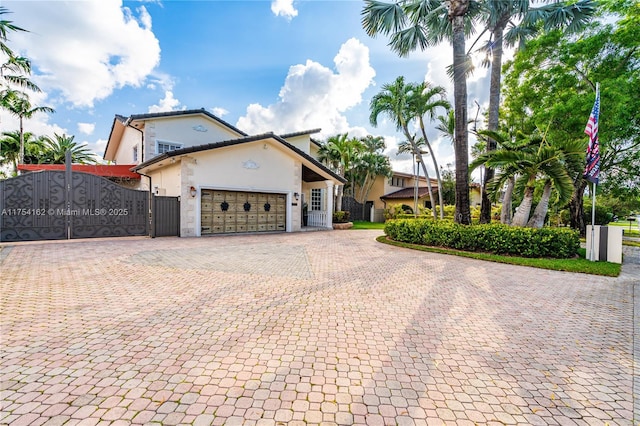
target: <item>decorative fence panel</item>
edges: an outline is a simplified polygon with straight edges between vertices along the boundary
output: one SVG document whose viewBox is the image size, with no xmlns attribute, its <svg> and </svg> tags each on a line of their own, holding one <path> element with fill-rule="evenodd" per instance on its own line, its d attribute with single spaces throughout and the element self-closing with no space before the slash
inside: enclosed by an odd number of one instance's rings
<svg viewBox="0 0 640 426">
<path fill-rule="evenodd" d="M 105 178 L 86 173 L 66 171 L 46 171 L 29 173 L 0 182 L 0 241 L 24 241 L 79 238 L 148 235 L 149 224 L 148 192 L 121 187 Z"/>
</svg>

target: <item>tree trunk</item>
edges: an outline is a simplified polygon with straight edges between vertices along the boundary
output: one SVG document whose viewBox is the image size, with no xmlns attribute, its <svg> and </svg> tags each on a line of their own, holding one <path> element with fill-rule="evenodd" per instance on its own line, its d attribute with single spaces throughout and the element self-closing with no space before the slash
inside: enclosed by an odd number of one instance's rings
<svg viewBox="0 0 640 426">
<path fill-rule="evenodd" d="M 551 195 L 552 189 L 552 184 L 550 180 L 546 180 L 542 196 L 532 216 L 528 222 L 526 226 L 533 228 L 542 228 L 544 224 L 544 220 L 546 216 L 548 211 L 549 201 Z"/>
<path fill-rule="evenodd" d="M 469 189 L 468 154 L 467 91 L 465 71 L 466 54 L 465 49 L 464 16 L 468 7 L 468 0 L 450 1 L 449 17 L 452 21 L 453 31 L 454 74 L 455 136 L 454 146 L 456 171 L 456 191 L 455 222 L 462 224 L 471 224 Z"/>
<path fill-rule="evenodd" d="M 497 131 L 499 123 L 499 109 L 500 97 L 501 75 L 502 56 L 503 50 L 503 31 L 507 21 L 504 16 L 496 25 L 492 32 L 493 38 L 492 59 L 490 79 L 489 110 L 488 125 L 487 127 L 489 131 Z M 495 172 L 493 168 L 486 168 L 485 173 L 485 177 L 482 190 L 482 201 L 480 217 L 480 223 L 490 223 L 491 219 L 491 203 L 487 191 L 487 182 L 494 178 Z M 496 141 L 490 138 L 487 141 L 487 152 L 494 151 L 497 147 Z"/>
<path fill-rule="evenodd" d="M 431 183 L 430 180 L 425 163 L 418 147 L 416 147 L 416 153 L 418 160 L 420 163 L 425 174 L 425 179 L 426 177 L 428 191 L 430 199 L 432 206 L 432 213 L 434 217 L 434 219 L 437 219 L 437 214 L 436 210 L 433 205 L 434 201 L 434 200 Z"/>
<path fill-rule="evenodd" d="M 25 150 L 24 132 L 23 127 L 23 118 L 21 115 L 19 118 L 19 128 L 20 144 L 20 148 L 18 162 L 20 165 L 24 164 Z"/>
<path fill-rule="evenodd" d="M 572 198 L 569 204 L 570 216 L 570 225 L 572 229 L 578 230 L 583 238 L 586 234 L 586 227 L 584 219 L 584 215 L 583 198 L 584 192 L 588 184 L 588 182 L 579 176 L 580 182 L 575 184 L 575 190 Z"/>
<path fill-rule="evenodd" d="M 502 205 L 501 216 L 501 223 L 509 225 L 512 223 L 512 202 L 513 192 L 515 185 L 515 178 L 511 177 L 508 182 L 503 199 Z"/>
<path fill-rule="evenodd" d="M 342 209 L 342 205 L 343 191 L 344 185 L 339 185 L 338 188 L 336 196 L 335 211 L 341 211 Z"/>
<path fill-rule="evenodd" d="M 442 188 L 441 177 L 437 161 L 434 153 L 428 140 L 422 117 L 420 117 L 420 124 L 424 140 L 428 150 L 429 150 L 436 172 L 436 176 L 438 188 L 438 198 L 440 210 L 440 219 L 444 219 L 443 197 L 442 192 Z M 433 203 L 432 199 L 432 208 L 434 208 Z"/>
<path fill-rule="evenodd" d="M 515 214 L 513 218 L 512 225 L 517 226 L 523 227 L 527 224 L 532 205 L 534 193 L 534 186 L 526 186 L 524 194 L 523 199 L 521 203 L 517 209 Z"/>
</svg>

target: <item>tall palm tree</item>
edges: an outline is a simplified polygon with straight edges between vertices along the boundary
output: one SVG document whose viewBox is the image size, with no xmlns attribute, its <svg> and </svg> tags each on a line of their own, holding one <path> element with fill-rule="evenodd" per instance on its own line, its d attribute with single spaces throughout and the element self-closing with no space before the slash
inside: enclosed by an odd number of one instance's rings
<svg viewBox="0 0 640 426">
<path fill-rule="evenodd" d="M 417 152 L 422 154 L 422 148 L 426 145 L 424 139 L 420 138 L 416 140 L 414 136 L 412 141 L 405 141 L 398 144 L 397 154 L 407 153 L 411 153 L 415 156 Z M 434 206 L 435 199 L 433 193 L 431 182 L 428 172 L 425 167 L 424 171 L 427 183 L 427 187 L 430 201 L 432 205 L 432 213 L 435 219 L 437 219 L 437 214 L 436 210 Z M 418 186 L 419 176 L 416 176 L 416 181 L 415 185 Z"/>
<path fill-rule="evenodd" d="M 97 162 L 94 155 L 86 145 L 78 145 L 74 140 L 74 136 L 65 134 L 59 135 L 54 133 L 54 137 L 52 138 L 47 136 L 43 137 L 44 146 L 43 153 L 43 163 L 48 164 L 64 164 L 67 151 L 71 151 L 71 159 L 73 163 L 82 164 L 93 164 Z"/>
<path fill-rule="evenodd" d="M 38 112 L 51 113 L 56 112 L 53 108 L 45 106 L 32 106 L 26 94 L 13 94 L 9 99 L 6 106 L 9 112 L 19 118 L 20 148 L 19 158 L 18 160 L 19 164 L 24 164 L 24 155 L 25 151 L 24 146 L 24 120 L 32 118 Z"/>
<path fill-rule="evenodd" d="M 453 46 L 453 71 L 455 118 L 456 122 L 454 143 L 456 171 L 456 212 L 455 219 L 457 223 L 469 224 L 471 220 L 468 179 L 468 136 L 466 128 L 467 116 L 467 98 L 466 75 L 469 63 L 465 50 L 465 38 L 473 29 L 473 20 L 479 10 L 479 2 L 475 0 L 451 0 L 446 2 L 438 0 L 399 0 L 394 3 L 387 3 L 376 0 L 366 0 L 362 13 L 362 24 L 368 35 L 374 37 L 379 34 L 390 35 L 390 48 L 401 56 L 405 56 L 418 48 L 422 50 L 448 39 Z"/>
<path fill-rule="evenodd" d="M 487 130 L 492 131 L 498 131 L 501 77 L 503 46 L 512 46 L 517 43 L 522 47 L 527 39 L 533 37 L 541 30 L 548 31 L 564 27 L 569 32 L 576 32 L 585 26 L 597 10 L 595 0 L 557 1 L 534 8 L 529 0 L 488 0 L 481 4 L 484 28 L 478 39 L 489 32 L 490 37 L 483 49 L 491 56 L 490 63 L 491 67 L 490 76 L 489 111 L 488 117 Z M 487 168 L 485 183 L 483 187 L 480 223 L 489 223 L 491 219 L 491 203 L 488 197 L 486 185 L 493 177 L 495 171 L 491 168 Z M 488 139 L 487 151 L 495 150 L 497 146 L 495 139 Z"/>
<path fill-rule="evenodd" d="M 427 116 L 430 122 L 434 121 L 436 114 L 436 109 L 440 107 L 448 111 L 452 108 L 450 104 L 446 99 L 446 90 L 440 86 L 431 86 L 428 82 L 423 82 L 418 84 L 411 84 L 412 92 L 409 98 L 409 106 L 414 117 L 418 119 L 419 125 L 422 135 L 422 140 L 427 149 L 430 153 L 435 169 L 438 188 L 438 198 L 440 209 L 440 219 L 444 218 L 442 182 L 436 157 L 427 136 L 423 117 Z"/>
<path fill-rule="evenodd" d="M 428 182 L 430 182 L 427 169 L 420 148 L 417 144 L 416 136 L 410 132 L 409 127 L 410 122 L 413 118 L 410 103 L 410 98 L 412 87 L 410 84 L 405 84 L 404 77 L 400 76 L 393 83 L 383 84 L 381 92 L 373 96 L 370 102 L 370 123 L 376 128 L 378 124 L 378 119 L 380 115 L 385 115 L 395 123 L 396 129 L 402 131 L 407 141 L 409 142 L 418 162 L 421 166 Z M 433 204 L 434 198 L 430 195 Z M 436 218 L 435 208 L 433 211 Z"/>
</svg>

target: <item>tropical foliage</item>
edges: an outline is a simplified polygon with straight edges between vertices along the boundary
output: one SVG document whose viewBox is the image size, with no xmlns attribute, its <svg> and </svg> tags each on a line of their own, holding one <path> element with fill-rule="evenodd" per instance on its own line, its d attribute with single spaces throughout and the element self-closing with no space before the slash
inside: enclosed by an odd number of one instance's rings
<svg viewBox="0 0 640 426">
<path fill-rule="evenodd" d="M 383 176 L 387 177 L 391 175 L 391 168 L 388 157 L 382 153 L 386 146 L 382 137 L 375 137 L 370 135 L 363 138 L 351 138 L 346 133 L 329 137 L 326 142 L 321 145 L 318 152 L 318 159 L 347 180 L 346 188 L 339 186 L 334 205 L 336 211 L 342 211 L 342 198 L 345 194 L 353 198 L 360 203 L 364 204 L 374 183 L 377 176 Z"/>
<path fill-rule="evenodd" d="M 467 88 L 465 79 L 470 65 L 465 50 L 465 41 L 473 28 L 474 20 L 478 15 L 480 3 L 470 0 L 459 0 L 444 2 L 437 0 L 413 0 L 388 3 L 372 0 L 366 0 L 362 13 L 362 24 L 367 34 L 373 37 L 381 34 L 389 37 L 389 47 L 401 56 L 406 56 L 417 49 L 421 50 L 440 43 L 446 39 L 451 41 L 453 53 L 453 66 L 451 67 L 454 85 L 454 108 L 455 126 L 454 139 L 456 186 L 456 222 L 470 224 L 470 208 L 468 178 Z"/>
<path fill-rule="evenodd" d="M 640 35 L 640 4 L 624 2 L 604 2 L 608 13 L 615 13 L 613 20 L 594 22 L 578 36 L 565 34 L 558 31 L 547 33 L 529 42 L 526 49 L 518 52 L 514 59 L 505 65 L 503 117 L 506 126 L 512 130 L 519 129 L 529 133 L 537 128 L 547 129 L 547 139 L 580 142 L 586 152 L 587 137 L 583 133 L 594 99 L 595 83 L 600 82 L 602 107 L 599 125 L 601 161 L 599 190 L 620 198 L 638 198 L 640 191 L 640 98 L 637 94 L 640 86 L 640 51 L 637 46 Z M 583 199 L 587 183 L 583 178 L 584 164 L 583 159 L 567 168 L 575 188 L 569 204 L 571 226 L 584 233 Z"/>
<path fill-rule="evenodd" d="M 446 101 L 444 88 L 437 86 L 433 86 L 428 83 L 405 83 L 404 77 L 400 76 L 392 83 L 383 85 L 382 90 L 370 100 L 370 123 L 374 126 L 378 126 L 379 115 L 385 115 L 395 123 L 397 130 L 401 131 L 407 140 L 399 146 L 399 152 L 411 152 L 421 166 L 427 181 L 429 194 L 432 204 L 435 205 L 435 200 L 428 171 L 423 156 L 430 153 L 435 168 L 438 185 L 440 212 L 440 218 L 444 215 L 443 209 L 442 186 L 440 172 L 436 158 L 427 136 L 425 125 L 425 117 L 431 121 L 435 120 L 437 108 L 441 108 L 447 111 L 451 105 Z M 410 131 L 412 123 L 417 124 L 421 133 L 420 137 Z M 432 209 L 436 218 L 436 210 Z"/>
<path fill-rule="evenodd" d="M 31 72 L 31 64 L 28 58 L 17 56 L 7 44 L 9 32 L 22 32 L 26 30 L 3 18 L 9 13 L 8 9 L 0 6 L 0 54 L 4 61 L 0 65 L 0 108 L 4 109 L 19 119 L 19 146 L 17 158 L 17 165 L 25 162 L 25 140 L 24 121 L 29 119 L 38 113 L 54 113 L 51 107 L 33 105 L 29 99 L 29 92 L 41 92 L 40 88 L 29 79 Z M 5 162 L 9 161 L 15 163 L 13 158 L 9 160 L 4 156 L 0 161 Z"/>
</svg>

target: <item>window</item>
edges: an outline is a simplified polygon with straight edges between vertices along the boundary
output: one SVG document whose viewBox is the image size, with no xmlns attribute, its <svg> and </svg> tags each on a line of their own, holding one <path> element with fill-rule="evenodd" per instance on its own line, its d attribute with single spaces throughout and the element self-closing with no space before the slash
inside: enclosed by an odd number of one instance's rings
<svg viewBox="0 0 640 426">
<path fill-rule="evenodd" d="M 310 210 L 314 211 L 318 211 L 322 210 L 322 194 L 323 190 L 319 188 L 312 188 L 311 191 L 311 208 Z"/>
<path fill-rule="evenodd" d="M 156 154 L 161 154 L 182 148 L 182 144 L 163 142 L 158 141 L 157 143 L 157 147 Z"/>
<path fill-rule="evenodd" d="M 405 179 L 401 177 L 393 176 L 389 181 L 389 183 L 391 186 L 400 187 L 405 187 Z"/>
<path fill-rule="evenodd" d="M 138 146 L 134 146 L 133 149 L 133 162 L 137 163 L 138 161 Z"/>
</svg>

